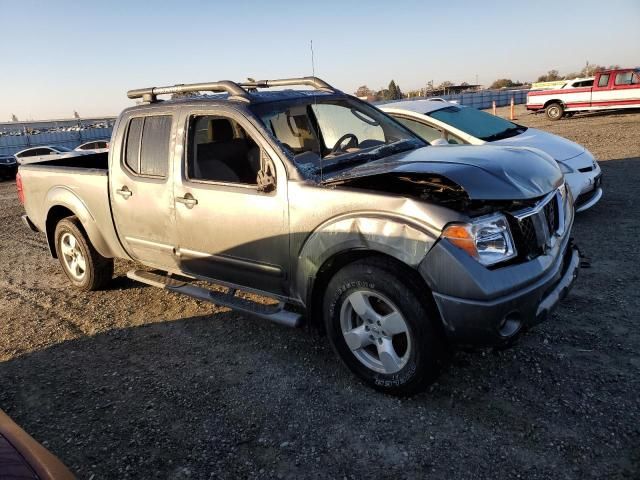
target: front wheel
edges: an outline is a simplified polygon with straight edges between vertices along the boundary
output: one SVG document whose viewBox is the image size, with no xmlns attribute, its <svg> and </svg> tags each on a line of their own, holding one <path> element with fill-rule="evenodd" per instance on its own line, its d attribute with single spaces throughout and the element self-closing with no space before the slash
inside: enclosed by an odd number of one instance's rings
<svg viewBox="0 0 640 480">
<path fill-rule="evenodd" d="M 401 267 L 383 259 L 372 258 L 359 261 L 348 265 L 338 272 L 329 283 L 324 300 L 325 323 L 329 338 L 334 349 L 350 370 L 372 387 L 390 394 L 407 395 L 423 389 L 437 378 L 443 364 L 447 347 L 442 334 L 437 326 L 434 309 L 429 306 L 428 297 Z"/>
<path fill-rule="evenodd" d="M 563 117 L 564 113 L 564 108 L 562 104 L 558 103 L 552 103 L 547 106 L 545 111 L 548 118 L 553 121 L 559 120 Z"/>
<path fill-rule="evenodd" d="M 84 233 L 80 221 L 75 217 L 69 217 L 61 220 L 57 225 L 55 231 L 55 247 L 57 255 L 65 273 L 73 285 L 85 291 L 96 290 L 105 286 L 113 277 L 113 260 L 102 256 L 97 252 Z"/>
</svg>

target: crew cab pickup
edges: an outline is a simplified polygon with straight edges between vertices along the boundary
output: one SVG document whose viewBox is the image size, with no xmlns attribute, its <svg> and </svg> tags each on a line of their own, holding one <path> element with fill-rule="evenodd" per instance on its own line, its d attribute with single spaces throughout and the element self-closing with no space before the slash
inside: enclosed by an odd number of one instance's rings
<svg viewBox="0 0 640 480">
<path fill-rule="evenodd" d="M 593 86 L 588 86 L 572 88 L 563 88 L 551 90 L 532 90 L 527 95 L 526 109 L 536 112 L 544 111 L 550 120 L 560 120 L 566 113 L 570 114 L 581 111 L 604 110 L 631 108 L 640 108 L 640 69 L 619 69 L 602 71 L 597 73 L 593 82 Z"/>
<path fill-rule="evenodd" d="M 143 102 L 122 112 L 115 125 L 109 152 L 20 166 L 17 185 L 26 213 L 23 221 L 35 231 L 45 232 L 49 247 L 73 285 L 86 290 L 102 288 L 113 276 L 113 257 L 134 260 L 148 268 L 130 270 L 129 278 L 295 327 L 306 321 L 324 330 L 337 353 L 354 373 L 374 388 L 403 395 L 420 389 L 436 378 L 450 343 L 497 345 L 511 343 L 524 329 L 544 319 L 571 287 L 578 270 L 578 252 L 569 238 L 574 216 L 571 196 L 555 160 L 538 150 L 516 147 L 470 146 L 436 149 L 386 114 L 314 77 L 237 83 L 229 81 L 131 90 L 128 95 Z M 157 96 L 179 92 L 214 92 L 206 95 L 163 101 Z M 242 291 L 264 295 L 264 302 L 248 300 Z M 267 88 L 300 85 L 308 89 L 272 91 Z M 207 288 L 207 281 L 223 288 Z"/>
</svg>

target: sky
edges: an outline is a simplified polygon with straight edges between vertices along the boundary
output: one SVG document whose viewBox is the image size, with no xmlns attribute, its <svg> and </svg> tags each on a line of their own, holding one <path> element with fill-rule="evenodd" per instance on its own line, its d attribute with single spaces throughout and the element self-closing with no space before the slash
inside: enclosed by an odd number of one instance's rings
<svg viewBox="0 0 640 480">
<path fill-rule="evenodd" d="M 13 113 L 21 120 L 71 118 L 75 109 L 81 116 L 116 115 L 133 102 L 125 97 L 128 89 L 207 81 L 276 78 L 312 75 L 310 44 L 313 40 L 316 75 L 349 94 L 362 84 L 378 90 L 394 79 L 404 91 L 421 88 L 431 79 L 436 85 L 444 81 L 490 84 L 497 78 L 529 81 L 553 68 L 565 73 L 580 70 L 586 62 L 607 65 L 640 66 L 640 0 L 578 1 L 569 0 L 514 2 L 397 0 L 352 2 L 348 0 L 313 2 L 274 0 L 255 2 L 243 1 L 130 1 L 0 0 L 0 22 L 3 42 L 0 63 L 0 121 L 9 121 Z"/>
</svg>

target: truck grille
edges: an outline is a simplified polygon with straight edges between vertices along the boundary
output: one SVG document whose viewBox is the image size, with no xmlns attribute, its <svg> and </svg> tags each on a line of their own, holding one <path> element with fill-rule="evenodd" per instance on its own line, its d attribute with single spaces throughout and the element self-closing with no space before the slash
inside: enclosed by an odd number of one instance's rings
<svg viewBox="0 0 640 480">
<path fill-rule="evenodd" d="M 518 253 L 521 258 L 531 259 L 543 254 L 552 246 L 553 238 L 564 234 L 564 212 L 563 207 L 564 201 L 563 194 L 558 190 L 545 197 L 532 207 L 509 213 L 507 216 Z"/>
</svg>

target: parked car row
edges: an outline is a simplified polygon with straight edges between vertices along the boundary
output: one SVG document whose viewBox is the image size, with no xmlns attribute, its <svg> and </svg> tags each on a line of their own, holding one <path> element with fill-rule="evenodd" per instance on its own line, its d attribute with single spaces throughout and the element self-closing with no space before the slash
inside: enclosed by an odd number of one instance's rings
<svg viewBox="0 0 640 480">
<path fill-rule="evenodd" d="M 98 122 L 93 124 L 85 124 L 66 126 L 58 126 L 34 128 L 21 125 L 12 129 L 5 127 L 0 131 L 0 136 L 13 136 L 36 135 L 44 133 L 71 132 L 77 132 L 89 130 L 97 128 L 103 129 L 110 128 L 114 125 L 110 122 Z"/>
<path fill-rule="evenodd" d="M 229 81 L 131 90 L 127 95 L 142 102 L 123 111 L 116 122 L 109 151 L 20 165 L 17 181 L 18 195 L 26 210 L 23 220 L 31 230 L 44 232 L 51 252 L 73 286 L 86 290 L 102 289 L 112 278 L 115 257 L 136 261 L 155 270 L 131 270 L 127 276 L 137 281 L 235 309 L 293 327 L 306 322 L 325 332 L 336 353 L 356 376 L 379 391 L 406 395 L 422 389 L 438 377 L 450 347 L 461 344 L 509 346 L 522 332 L 545 319 L 569 290 L 578 274 L 579 256 L 570 234 L 574 218 L 574 193 L 568 177 L 583 163 L 600 172 L 590 153 L 575 144 L 446 102 L 406 104 L 388 114 L 313 77 L 239 83 Z M 158 102 L 158 95 L 205 91 L 213 94 Z M 275 299 L 270 305 L 254 302 L 237 293 L 244 290 Z M 285 86 L 313 88 L 276 91 L 264 90 Z M 227 288 L 207 289 L 206 282 Z"/>
<path fill-rule="evenodd" d="M 85 155 L 95 153 L 103 153 L 108 151 L 109 142 L 106 140 L 97 140 L 84 143 L 72 150 L 67 147 L 55 145 L 46 145 L 28 148 L 20 151 L 10 156 L 6 156 L 0 157 L 0 178 L 14 178 L 19 165 L 49 160 L 67 158 Z"/>
</svg>

